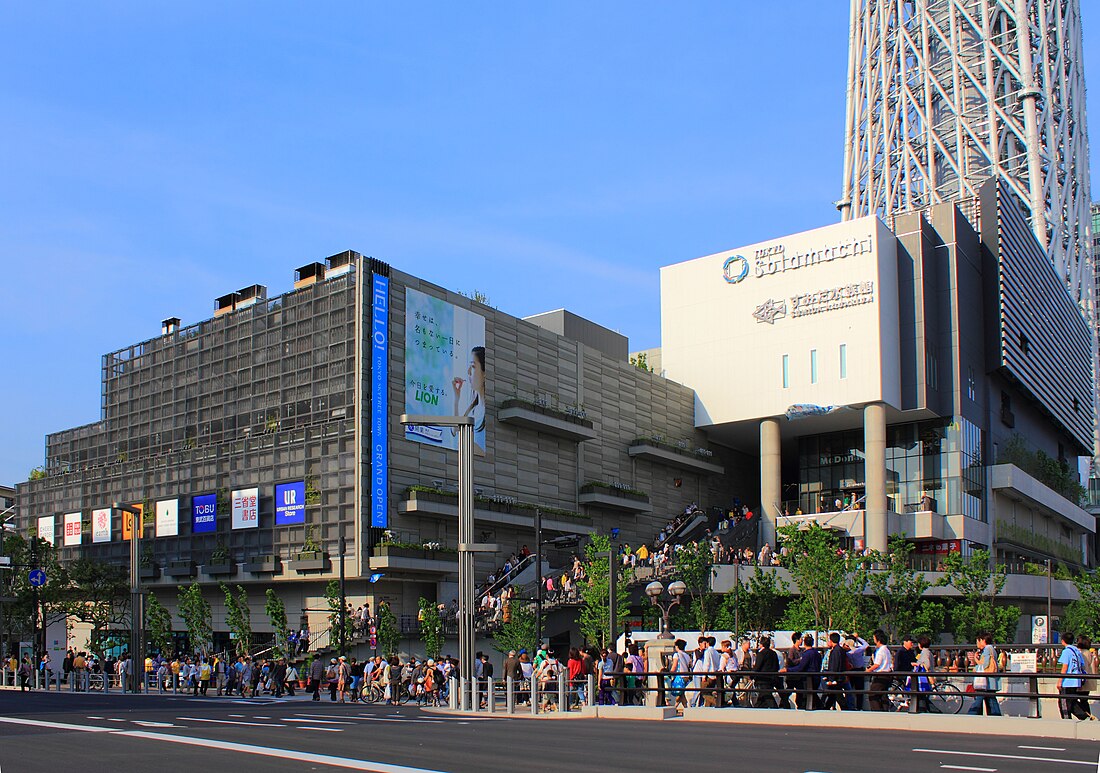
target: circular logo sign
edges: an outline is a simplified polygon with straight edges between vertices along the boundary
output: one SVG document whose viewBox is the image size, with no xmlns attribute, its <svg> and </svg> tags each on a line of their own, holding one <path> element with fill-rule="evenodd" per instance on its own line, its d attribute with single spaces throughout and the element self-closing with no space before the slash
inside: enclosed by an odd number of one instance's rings
<svg viewBox="0 0 1100 773">
<path fill-rule="evenodd" d="M 729 283 L 736 284 L 743 280 L 749 274 L 749 263 L 742 255 L 734 255 L 726 260 L 723 267 L 723 272 L 725 280 Z"/>
</svg>

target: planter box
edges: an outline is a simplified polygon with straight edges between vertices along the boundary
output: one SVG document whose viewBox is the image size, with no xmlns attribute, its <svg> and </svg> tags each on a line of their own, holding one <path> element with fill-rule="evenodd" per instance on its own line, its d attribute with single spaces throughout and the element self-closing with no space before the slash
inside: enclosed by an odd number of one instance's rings
<svg viewBox="0 0 1100 773">
<path fill-rule="evenodd" d="M 399 558 L 406 558 L 423 560 L 454 561 L 457 557 L 457 552 L 444 550 L 429 550 L 421 548 L 411 548 L 391 546 L 378 546 L 375 551 L 375 555 L 382 557 Z"/>
<path fill-rule="evenodd" d="M 279 559 L 273 556 L 258 556 L 247 560 L 241 567 L 244 572 L 256 574 L 270 574 L 277 573 L 280 568 L 280 564 Z"/>
<path fill-rule="evenodd" d="M 497 415 L 498 421 L 539 431 L 578 442 L 595 439 L 597 435 L 592 421 L 570 413 L 523 400 L 512 398 L 502 402 Z"/>
<path fill-rule="evenodd" d="M 315 572 L 326 571 L 332 566 L 328 556 L 322 553 L 301 553 L 289 561 L 289 568 L 299 572 Z"/>
<path fill-rule="evenodd" d="M 195 575 L 195 567 L 193 563 L 189 562 L 171 562 L 164 570 L 164 576 L 174 578 L 193 578 Z"/>
<path fill-rule="evenodd" d="M 139 568 L 139 577 L 143 580 L 154 580 L 160 577 L 160 569 L 156 566 L 144 566 Z"/>
<path fill-rule="evenodd" d="M 226 562 L 224 563 L 208 563 L 202 566 L 203 572 L 209 576 L 231 576 L 236 574 L 237 566 L 235 562 Z"/>
<path fill-rule="evenodd" d="M 578 498 L 579 504 L 608 508 L 633 513 L 647 513 L 653 511 L 647 495 L 610 487 L 586 485 L 580 488 Z"/>
<path fill-rule="evenodd" d="M 722 475 L 725 471 L 723 466 L 714 462 L 711 458 L 705 458 L 690 451 L 644 439 L 639 439 L 631 443 L 627 453 L 632 457 L 643 459 L 648 461 L 704 474 Z"/>
<path fill-rule="evenodd" d="M 457 496 L 446 496 L 432 492 L 410 491 L 406 493 L 406 499 L 398 504 L 399 513 L 457 520 Z M 534 508 L 486 502 L 479 498 L 475 503 L 474 522 L 510 525 L 523 528 L 531 528 L 534 520 Z M 566 533 L 588 534 L 592 532 L 591 517 L 581 513 L 570 515 L 543 512 L 542 518 L 544 530 Z M 497 509 L 491 509 L 490 504 L 497 504 Z"/>
</svg>

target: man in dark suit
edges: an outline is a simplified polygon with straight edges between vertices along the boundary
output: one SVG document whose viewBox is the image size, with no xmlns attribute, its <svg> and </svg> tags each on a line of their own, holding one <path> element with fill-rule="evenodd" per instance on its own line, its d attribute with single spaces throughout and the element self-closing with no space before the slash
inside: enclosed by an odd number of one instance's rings
<svg viewBox="0 0 1100 773">
<path fill-rule="evenodd" d="M 823 706 L 825 710 L 831 709 L 835 706 L 839 706 L 841 710 L 847 710 L 847 699 L 845 693 L 847 682 L 847 677 L 845 673 L 848 669 L 846 651 L 840 644 L 840 635 L 836 632 L 829 634 L 827 658 L 825 672 L 834 672 L 824 677 L 825 695 Z"/>
</svg>

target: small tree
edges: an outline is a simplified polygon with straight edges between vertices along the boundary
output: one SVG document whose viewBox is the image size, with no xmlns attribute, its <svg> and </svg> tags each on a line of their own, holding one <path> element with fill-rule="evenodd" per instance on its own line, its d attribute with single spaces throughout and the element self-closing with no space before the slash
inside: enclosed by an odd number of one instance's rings
<svg viewBox="0 0 1100 773">
<path fill-rule="evenodd" d="M 154 594 L 150 593 L 147 599 L 145 610 L 148 639 L 152 647 L 160 652 L 162 656 L 171 658 L 173 654 L 172 619 L 171 615 L 166 608 L 162 605 Z"/>
<path fill-rule="evenodd" d="M 608 554 L 612 549 L 612 544 L 608 535 L 594 534 L 585 549 L 587 561 L 586 566 L 587 582 L 582 584 L 579 589 L 583 604 L 581 609 L 579 623 L 581 632 L 589 642 L 595 642 L 602 646 L 607 645 L 610 626 L 610 570 Z M 624 621 L 629 614 L 628 593 L 620 580 L 617 585 L 617 618 Z M 613 563 L 613 570 L 619 573 L 621 569 L 621 562 L 616 559 Z M 618 632 L 610 632 L 612 642 Z"/>
<path fill-rule="evenodd" d="M 689 610 L 696 628 L 703 633 L 711 630 L 720 601 L 717 595 L 711 593 L 710 585 L 713 560 L 709 544 L 701 541 L 682 545 L 675 553 L 676 577 L 685 583 L 690 600 Z"/>
<path fill-rule="evenodd" d="M 379 650 L 384 656 L 388 657 L 397 653 L 400 646 L 400 634 L 396 617 L 387 602 L 382 601 L 378 603 L 376 618 L 377 637 Z"/>
<path fill-rule="evenodd" d="M 275 658 L 282 657 L 289 655 L 288 625 L 285 606 L 273 589 L 269 587 L 266 591 L 265 611 L 270 621 L 274 634 L 274 641 L 272 651 Z"/>
<path fill-rule="evenodd" d="M 903 634 L 916 632 L 919 614 L 924 604 L 923 595 L 931 585 L 923 573 L 910 568 L 909 555 L 916 547 L 901 534 L 890 538 L 888 550 L 885 554 L 874 552 L 868 558 L 869 563 L 883 568 L 871 570 L 868 574 L 868 585 L 875 603 L 875 626 L 884 629 L 892 641 L 899 641 Z"/>
<path fill-rule="evenodd" d="M 780 617 L 784 601 L 789 593 L 789 584 L 778 576 L 777 572 L 757 567 L 747 583 L 737 582 L 741 586 L 723 595 L 721 606 L 718 611 L 716 625 L 720 628 L 730 630 L 738 637 L 750 633 L 758 637 L 763 633 L 773 631 Z"/>
<path fill-rule="evenodd" d="M 529 652 L 534 652 L 537 644 L 536 637 L 536 619 L 530 603 L 511 601 L 510 620 L 506 622 L 499 628 L 494 637 L 494 647 L 498 652 L 506 653 L 513 650 L 517 652 L 525 649 Z"/>
<path fill-rule="evenodd" d="M 440 616 L 437 603 L 421 597 L 419 601 L 419 623 L 421 639 L 425 648 L 425 653 L 428 658 L 438 659 L 441 655 L 444 642 L 443 623 Z"/>
<path fill-rule="evenodd" d="M 88 558 L 80 558 L 69 565 L 70 586 L 70 601 L 68 608 L 73 617 L 92 625 L 92 633 L 89 642 L 89 648 L 102 658 L 107 633 L 113 625 L 119 625 L 125 622 L 129 609 L 128 584 L 125 571 L 121 567 Z"/>
<path fill-rule="evenodd" d="M 179 604 L 178 613 L 188 632 L 191 648 L 194 652 L 205 656 L 209 654 L 212 644 L 212 618 L 210 605 L 203 597 L 200 586 L 193 582 L 185 588 L 181 588 L 178 593 Z"/>
<path fill-rule="evenodd" d="M 779 528 L 780 538 L 788 551 L 783 560 L 797 586 L 799 595 L 787 608 L 783 623 L 793 628 L 821 630 L 830 629 L 854 630 L 857 624 L 862 593 L 866 583 L 866 576 L 856 558 L 840 550 L 837 536 L 815 523 L 811 523 L 810 528 L 804 531 L 794 524 Z"/>
<path fill-rule="evenodd" d="M 234 596 L 230 588 L 223 583 L 218 583 L 225 597 L 226 613 L 226 623 L 235 639 L 235 653 L 239 656 L 250 655 L 252 647 L 252 629 L 247 591 L 240 585 L 236 586 L 238 595 Z"/>
<path fill-rule="evenodd" d="M 961 597 L 951 608 L 951 625 L 956 642 L 972 642 L 977 634 L 984 630 L 991 631 L 998 642 L 1013 640 L 1020 613 L 1019 608 L 1014 606 L 998 607 L 995 601 L 1007 581 L 1007 571 L 1004 565 L 991 566 L 990 553 L 986 550 L 977 550 L 967 558 L 956 552 L 948 553 L 943 560 L 945 574 L 937 584 L 953 587 Z"/>
<path fill-rule="evenodd" d="M 329 612 L 328 616 L 330 636 L 330 641 L 338 653 L 344 653 L 347 645 L 347 626 L 349 622 L 346 613 L 342 615 L 342 601 L 340 591 L 340 582 L 332 579 L 326 586 L 325 595 L 327 605 Z"/>
</svg>

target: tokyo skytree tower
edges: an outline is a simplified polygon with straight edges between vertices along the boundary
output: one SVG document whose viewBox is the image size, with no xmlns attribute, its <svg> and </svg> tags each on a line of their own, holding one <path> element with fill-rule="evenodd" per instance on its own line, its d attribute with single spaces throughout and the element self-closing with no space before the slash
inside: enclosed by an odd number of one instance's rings
<svg viewBox="0 0 1100 773">
<path fill-rule="evenodd" d="M 1093 293 L 1089 206 L 1090 190 L 1079 0 L 851 0 L 851 8 L 843 196 L 838 205 L 844 219 L 924 208 L 932 204 L 971 197 L 988 177 L 1000 174 L 1030 212 L 1031 225 L 1076 299 L 1090 309 Z"/>
</svg>

